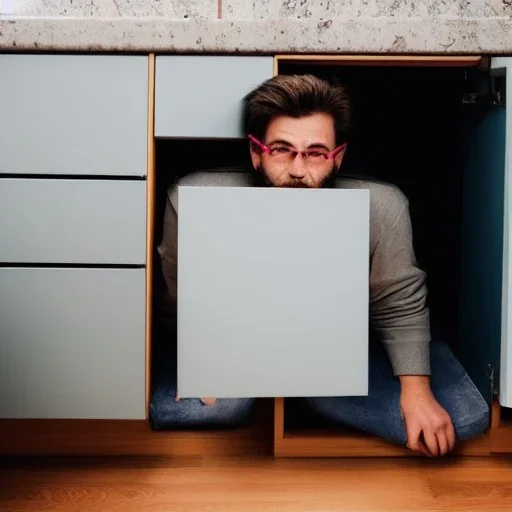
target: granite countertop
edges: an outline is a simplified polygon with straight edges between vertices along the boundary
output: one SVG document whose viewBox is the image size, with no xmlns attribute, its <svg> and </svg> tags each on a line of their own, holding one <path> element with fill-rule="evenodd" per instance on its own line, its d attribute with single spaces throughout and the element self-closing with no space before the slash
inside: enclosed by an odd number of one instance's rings
<svg viewBox="0 0 512 512">
<path fill-rule="evenodd" d="M 375 53 L 496 54 L 512 54 L 512 0 L 223 0 L 0 0 L 0 51 L 80 51 L 222 53 Z"/>
<path fill-rule="evenodd" d="M 78 51 L 158 52 L 271 53 L 317 52 L 328 53 L 439 53 L 512 54 L 512 18 L 460 19 L 449 20 L 429 19 L 394 19 L 371 18 L 346 21 L 320 20 L 187 20 L 139 18 L 100 19 L 84 18 L 31 18 L 21 17 L 0 19 L 0 50 L 18 50 L 41 51 L 45 50 Z"/>
</svg>

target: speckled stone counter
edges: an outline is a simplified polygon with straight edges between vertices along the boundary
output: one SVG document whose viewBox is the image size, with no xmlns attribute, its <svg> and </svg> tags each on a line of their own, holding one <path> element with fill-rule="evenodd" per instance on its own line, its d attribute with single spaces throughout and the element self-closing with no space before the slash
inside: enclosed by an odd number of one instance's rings
<svg viewBox="0 0 512 512">
<path fill-rule="evenodd" d="M 111 51 L 213 53 L 306 53 L 389 53 L 512 54 L 512 0 L 417 0 L 344 0 L 340 1 L 316 0 L 125 0 L 3 0 L 0 9 L 0 50 Z"/>
</svg>

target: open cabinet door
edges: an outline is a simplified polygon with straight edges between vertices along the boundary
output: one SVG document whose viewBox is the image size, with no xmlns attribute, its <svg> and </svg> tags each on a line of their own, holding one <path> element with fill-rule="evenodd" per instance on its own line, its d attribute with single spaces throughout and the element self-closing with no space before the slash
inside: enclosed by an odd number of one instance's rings
<svg viewBox="0 0 512 512">
<path fill-rule="evenodd" d="M 505 104 L 505 165 L 504 188 L 504 208 L 503 273 L 502 333 L 501 342 L 501 363 L 499 397 L 501 406 L 512 408 L 512 275 L 512 144 L 512 109 Z M 492 65 L 493 69 L 504 78 L 505 102 L 512 98 L 512 57 L 507 58 L 497 58 L 493 60 Z"/>
<path fill-rule="evenodd" d="M 491 61 L 491 80 L 488 73 L 477 74 L 469 79 L 471 89 L 486 98 L 491 98 L 492 93 L 499 92 L 501 100 L 494 102 L 486 100 L 464 105 L 465 136 L 464 159 L 464 207 L 462 232 L 461 285 L 460 305 L 461 321 L 459 358 L 486 400 L 490 403 L 496 389 L 500 388 L 502 405 L 512 405 L 511 383 L 512 375 L 512 352 L 509 322 L 510 315 L 509 294 L 511 290 L 509 277 L 510 255 L 508 248 L 510 223 L 509 184 L 510 166 L 510 115 L 503 100 L 504 87 L 509 87 L 505 97 L 510 95 L 512 59 L 498 58 Z"/>
</svg>

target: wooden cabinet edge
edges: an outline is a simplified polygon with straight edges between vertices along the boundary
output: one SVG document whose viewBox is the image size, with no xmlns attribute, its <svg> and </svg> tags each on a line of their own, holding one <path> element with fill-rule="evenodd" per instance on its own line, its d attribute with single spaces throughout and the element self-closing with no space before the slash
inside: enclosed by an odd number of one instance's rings
<svg viewBox="0 0 512 512">
<path fill-rule="evenodd" d="M 146 355 L 145 370 L 146 368 L 146 419 L 149 419 L 149 410 L 151 387 L 151 359 L 152 325 L 153 285 L 153 264 L 155 201 L 155 180 L 156 182 L 155 169 L 156 164 L 155 157 L 155 147 L 154 126 L 155 108 L 154 104 L 155 92 L 155 54 L 148 55 L 148 124 L 147 147 L 147 218 L 146 261 L 146 337 L 145 341 Z"/>
<path fill-rule="evenodd" d="M 361 66 L 374 66 L 441 67 L 475 67 L 480 65 L 482 61 L 482 56 L 478 55 L 458 56 L 418 55 L 345 54 L 278 54 L 274 56 L 274 74 L 277 75 L 280 63 L 302 62 L 306 64 L 342 65 Z"/>
<path fill-rule="evenodd" d="M 278 75 L 279 73 L 279 56 L 275 55 L 273 59 L 273 75 L 274 77 Z"/>
<path fill-rule="evenodd" d="M 492 455 L 512 454 L 512 424 L 504 426 L 494 429 L 490 433 L 490 451 Z"/>
<path fill-rule="evenodd" d="M 79 455 L 124 456 L 181 456 L 210 457 L 229 456 L 254 457 L 269 456 L 272 452 L 272 403 L 268 400 L 261 400 L 256 404 L 251 418 L 241 427 L 230 429 L 199 429 L 154 431 L 147 420 L 55 419 L 0 419 L 0 456 L 39 456 L 52 455 L 56 456 Z"/>
<path fill-rule="evenodd" d="M 278 398 L 280 397 L 274 399 L 274 412 L 273 451 L 275 456 L 279 451 L 280 444 L 284 439 L 285 432 L 284 429 L 285 425 L 284 404 L 284 398 Z"/>
<path fill-rule="evenodd" d="M 345 457 L 368 458 L 393 457 L 418 457 L 422 455 L 402 447 L 396 446 L 376 438 L 364 436 L 359 437 L 354 436 L 326 438 L 320 435 L 316 437 L 288 437 L 274 444 L 274 457 Z M 472 441 L 461 443 L 452 455 L 457 457 L 480 456 L 491 456 L 491 440 L 488 433 L 480 438 Z"/>
<path fill-rule="evenodd" d="M 491 454 L 496 455 L 508 453 L 512 453 L 512 421 L 503 419 L 502 416 L 502 407 L 497 399 L 493 402 L 491 414 L 491 421 L 492 425 L 490 431 L 490 450 Z"/>
<path fill-rule="evenodd" d="M 153 431 L 146 420 L 0 420 L 0 456 L 62 456 L 75 455 L 138 456 L 259 456 L 268 454 L 268 442 L 261 434 L 261 429 L 249 427 L 234 430 L 160 431 Z"/>
<path fill-rule="evenodd" d="M 501 420 L 501 407 L 499 402 L 496 398 L 492 403 L 490 412 L 491 414 L 491 429 L 494 429 L 499 428 Z"/>
</svg>

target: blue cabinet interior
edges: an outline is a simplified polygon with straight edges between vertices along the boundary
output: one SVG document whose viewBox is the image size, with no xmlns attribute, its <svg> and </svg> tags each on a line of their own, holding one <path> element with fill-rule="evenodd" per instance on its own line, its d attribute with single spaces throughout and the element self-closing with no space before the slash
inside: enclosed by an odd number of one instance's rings
<svg viewBox="0 0 512 512">
<path fill-rule="evenodd" d="M 461 359 L 469 374 L 489 402 L 499 381 L 501 336 L 504 219 L 506 123 L 506 108 L 501 106 L 467 105 L 464 112 L 465 136 L 464 155 L 465 163 L 463 228 L 462 232 L 461 331 L 464 341 L 464 348 L 461 352 Z M 479 89 L 485 91 L 487 83 L 482 77 L 474 84 Z"/>
</svg>

